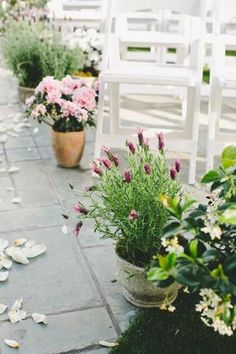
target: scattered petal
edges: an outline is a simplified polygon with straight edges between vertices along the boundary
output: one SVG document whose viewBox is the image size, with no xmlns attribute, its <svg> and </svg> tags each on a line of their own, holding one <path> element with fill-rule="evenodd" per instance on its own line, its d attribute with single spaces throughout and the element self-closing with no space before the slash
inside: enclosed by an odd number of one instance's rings
<svg viewBox="0 0 236 354">
<path fill-rule="evenodd" d="M 20 345 L 19 344 L 17 341 L 5 339 L 4 341 L 6 345 L 12 348 L 14 348 L 18 349 Z"/>
<path fill-rule="evenodd" d="M 11 323 L 16 323 L 21 321 L 25 319 L 27 315 L 26 311 L 20 310 L 16 310 L 10 309 L 8 313 L 8 316 Z"/>
<path fill-rule="evenodd" d="M 22 306 L 23 300 L 21 297 L 20 299 L 18 299 L 16 300 L 11 308 L 11 310 L 16 311 L 16 310 L 20 310 Z"/>
<path fill-rule="evenodd" d="M 39 130 L 38 126 L 37 128 L 36 126 L 33 130 L 33 134 L 36 134 L 34 135 L 38 134 Z"/>
<path fill-rule="evenodd" d="M 0 304 L 0 316 L 2 314 L 7 310 L 8 306 L 3 304 Z"/>
<path fill-rule="evenodd" d="M 0 143 L 5 144 L 7 142 L 8 136 L 6 135 L 2 135 L 0 138 Z"/>
<path fill-rule="evenodd" d="M 47 248 L 46 245 L 42 244 L 37 245 L 37 244 L 30 247 L 25 247 L 21 249 L 22 254 L 27 258 L 33 258 L 38 256 L 46 252 Z"/>
<path fill-rule="evenodd" d="M 7 271 L 0 271 L 0 282 L 2 282 L 6 281 L 9 275 L 9 272 Z"/>
<path fill-rule="evenodd" d="M 27 149 L 28 152 L 31 152 L 32 150 L 31 146 L 30 148 L 29 146 Z"/>
<path fill-rule="evenodd" d="M 16 191 L 15 190 L 15 188 L 13 187 L 7 187 L 6 190 L 10 192 Z"/>
<path fill-rule="evenodd" d="M 18 197 L 13 198 L 11 201 L 13 204 L 20 204 L 22 201 L 22 199 Z"/>
<path fill-rule="evenodd" d="M 63 234 L 68 234 L 69 233 L 68 229 L 66 225 L 63 225 L 61 229 L 61 230 Z"/>
<path fill-rule="evenodd" d="M 118 345 L 118 343 L 114 342 L 109 342 L 102 340 L 103 341 L 99 341 L 99 343 L 101 346 L 108 347 L 114 347 Z"/>
<path fill-rule="evenodd" d="M 20 246 L 24 245 L 27 241 L 27 239 L 23 238 L 22 239 L 18 239 L 14 241 L 14 245 L 16 246 Z"/>
<path fill-rule="evenodd" d="M 36 241 L 32 240 L 30 240 L 26 242 L 25 245 L 26 248 L 30 248 L 36 244 Z"/>
<path fill-rule="evenodd" d="M 47 322 L 47 318 L 44 314 L 34 313 L 33 312 L 32 317 L 34 321 L 34 322 L 39 323 L 45 324 L 46 326 Z"/>
<path fill-rule="evenodd" d="M 0 251 L 4 251 L 7 247 L 9 245 L 9 241 L 8 241 L 4 239 L 0 238 Z"/>
<path fill-rule="evenodd" d="M 11 256 L 13 260 L 17 263 L 23 264 L 25 265 L 29 264 L 29 261 L 26 256 L 23 252 L 23 249 L 21 249 L 17 248 L 12 254 Z"/>
<path fill-rule="evenodd" d="M 8 270 L 12 267 L 12 261 L 8 259 L 8 258 L 3 255 L 3 256 L 0 257 L 0 264 L 1 268 L 4 268 Z"/>
<path fill-rule="evenodd" d="M 6 173 L 7 171 L 7 169 L 5 168 L 0 168 L 0 173 Z"/>
<path fill-rule="evenodd" d="M 10 173 L 14 173 L 20 171 L 20 167 L 15 166 L 11 166 L 8 171 Z"/>
</svg>

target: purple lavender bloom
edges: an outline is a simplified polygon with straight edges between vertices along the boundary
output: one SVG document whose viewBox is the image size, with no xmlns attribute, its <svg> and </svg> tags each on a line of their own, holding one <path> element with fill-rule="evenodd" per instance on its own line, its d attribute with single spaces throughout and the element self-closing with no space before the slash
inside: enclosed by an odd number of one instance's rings
<svg viewBox="0 0 236 354">
<path fill-rule="evenodd" d="M 92 172 L 93 172 L 98 175 L 101 176 L 103 175 L 103 173 L 102 169 L 97 166 L 96 163 L 93 163 L 91 167 Z"/>
<path fill-rule="evenodd" d="M 81 222 L 82 221 L 78 222 L 75 228 L 74 232 L 76 236 L 77 238 L 80 232 L 81 226 L 82 228 L 83 223 Z"/>
<path fill-rule="evenodd" d="M 116 153 L 114 156 L 113 154 L 110 158 L 111 161 L 114 162 L 115 166 L 118 167 L 120 163 L 119 157 Z"/>
<path fill-rule="evenodd" d="M 181 169 L 181 161 L 180 160 L 176 160 L 175 163 L 175 168 L 177 173 L 179 173 Z"/>
<path fill-rule="evenodd" d="M 100 158 L 99 161 L 103 163 L 103 164 L 107 169 L 111 169 L 112 165 L 112 162 L 109 160 L 104 158 Z"/>
<path fill-rule="evenodd" d="M 171 168 L 170 171 L 170 176 L 172 180 L 175 180 L 176 178 L 177 173 L 175 168 Z"/>
<path fill-rule="evenodd" d="M 133 208 L 129 214 L 128 219 L 131 220 L 136 220 L 137 219 L 139 215 L 137 211 L 134 209 Z"/>
<path fill-rule="evenodd" d="M 158 134 L 157 133 L 158 143 L 158 147 L 160 151 L 163 151 L 165 146 L 164 137 L 163 133 L 162 132 Z"/>
<path fill-rule="evenodd" d="M 88 210 L 79 204 L 75 206 L 73 207 L 75 208 L 73 208 L 75 212 L 85 215 L 89 214 L 88 213 Z"/>
<path fill-rule="evenodd" d="M 126 183 L 130 183 L 132 179 L 132 175 L 130 170 L 129 169 L 125 169 L 123 176 L 123 179 Z"/>
<path fill-rule="evenodd" d="M 139 128 L 137 132 L 139 143 L 140 146 L 143 146 L 144 142 L 143 129 Z"/>
<path fill-rule="evenodd" d="M 127 141 L 127 143 L 126 143 L 129 149 L 132 154 L 135 154 L 136 150 L 136 148 L 135 144 L 131 143 L 133 142 Z"/>
<path fill-rule="evenodd" d="M 144 170 L 147 175 L 151 175 L 152 170 L 150 165 L 149 164 L 145 164 L 144 166 Z"/>
</svg>

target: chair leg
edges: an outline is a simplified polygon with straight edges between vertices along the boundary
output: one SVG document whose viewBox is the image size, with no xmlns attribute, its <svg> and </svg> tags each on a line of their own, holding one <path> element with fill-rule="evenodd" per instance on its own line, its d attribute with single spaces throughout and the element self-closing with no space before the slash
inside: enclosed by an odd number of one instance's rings
<svg viewBox="0 0 236 354">
<path fill-rule="evenodd" d="M 197 156 L 197 143 L 196 141 L 196 145 L 193 149 L 193 150 L 190 155 L 189 178 L 188 182 L 190 185 L 194 185 L 196 181 L 196 174 Z"/>
<path fill-rule="evenodd" d="M 119 129 L 120 125 L 120 96 L 119 83 L 111 83 L 113 84 L 109 84 L 109 88 L 110 106 L 110 133 L 111 135 L 115 135 L 118 134 Z"/>
<path fill-rule="evenodd" d="M 100 157 L 101 147 L 102 143 L 101 138 L 103 131 L 103 120 L 104 110 L 105 90 L 105 83 L 101 81 L 100 83 L 99 94 L 98 110 L 97 119 L 97 125 L 95 143 L 94 156 L 94 160 L 98 159 Z"/>
</svg>

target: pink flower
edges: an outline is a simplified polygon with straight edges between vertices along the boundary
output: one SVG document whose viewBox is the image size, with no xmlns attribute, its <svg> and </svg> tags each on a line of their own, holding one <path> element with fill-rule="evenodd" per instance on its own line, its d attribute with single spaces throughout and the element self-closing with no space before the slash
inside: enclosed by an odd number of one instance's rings
<svg viewBox="0 0 236 354">
<path fill-rule="evenodd" d="M 42 93 L 40 94 L 48 93 L 52 91 L 60 90 L 59 89 L 60 85 L 58 80 L 56 80 L 52 77 L 51 76 L 47 76 L 42 80 L 36 88 L 35 91 L 35 93 Z"/>
<path fill-rule="evenodd" d="M 118 167 L 120 163 L 119 157 L 116 153 L 115 155 L 112 155 L 110 159 L 115 165 L 117 167 Z"/>
<path fill-rule="evenodd" d="M 175 168 L 177 173 L 179 173 L 181 169 L 181 164 L 180 160 L 176 160 L 175 163 Z"/>
<path fill-rule="evenodd" d="M 68 96 L 73 94 L 75 90 L 79 89 L 81 86 L 81 84 L 79 80 L 76 80 L 72 78 L 68 75 L 66 77 L 62 79 L 61 83 L 61 87 L 60 88 L 62 94 Z"/>
<path fill-rule="evenodd" d="M 137 211 L 134 209 L 132 209 L 128 217 L 129 220 L 136 220 L 137 219 L 139 215 Z"/>
<path fill-rule="evenodd" d="M 33 118 L 37 118 L 38 117 L 41 115 L 45 115 L 47 111 L 45 105 L 41 104 L 38 104 L 34 109 L 31 114 Z"/>
<path fill-rule="evenodd" d="M 65 99 L 61 99 L 60 101 L 61 107 L 62 112 L 64 117 L 75 117 L 77 113 L 77 107 L 73 102 L 64 100 Z"/>
<path fill-rule="evenodd" d="M 87 215 L 88 214 L 88 210 L 80 205 L 80 204 L 77 205 L 73 207 L 75 208 L 73 208 L 75 212 L 80 213 L 84 215 Z"/>
<path fill-rule="evenodd" d="M 101 168 L 95 163 L 94 162 L 91 166 L 91 168 L 92 172 L 96 174 L 97 175 L 102 176 L 103 174 L 103 172 Z"/>
<path fill-rule="evenodd" d="M 47 95 L 46 99 L 47 99 L 48 104 L 53 104 L 58 103 L 59 105 L 61 97 L 61 93 L 60 92 L 56 90 L 54 90 L 50 91 Z"/>
<path fill-rule="evenodd" d="M 132 175 L 130 170 L 129 169 L 125 169 L 123 176 L 123 181 L 127 183 L 130 183 L 132 179 Z"/>
<path fill-rule="evenodd" d="M 152 170 L 150 165 L 149 164 L 145 164 L 144 166 L 144 170 L 147 175 L 151 175 Z"/>
<path fill-rule="evenodd" d="M 135 154 L 136 149 L 136 145 L 129 141 L 127 141 L 126 145 L 127 145 L 129 149 L 132 154 Z"/>
<path fill-rule="evenodd" d="M 171 168 L 170 171 L 170 176 L 172 180 L 175 180 L 176 178 L 177 173 L 175 168 Z"/>
<path fill-rule="evenodd" d="M 81 109 L 78 111 L 79 115 L 79 121 L 85 121 L 85 123 L 88 119 L 88 112 L 87 110 L 82 108 L 83 109 Z"/>
<path fill-rule="evenodd" d="M 160 151 L 163 151 L 164 147 L 165 147 L 164 136 L 162 132 L 158 134 L 157 133 L 158 143 L 158 147 Z"/>
<path fill-rule="evenodd" d="M 32 97 L 27 98 L 25 102 L 27 106 L 29 106 L 33 104 L 35 100 L 35 96 L 30 96 Z"/>
<path fill-rule="evenodd" d="M 81 108 L 85 108 L 90 111 L 94 110 L 96 107 L 96 99 L 95 101 L 96 94 L 94 90 L 94 89 L 86 87 L 82 87 L 74 92 L 72 99 L 73 101 L 81 106 Z"/>
</svg>

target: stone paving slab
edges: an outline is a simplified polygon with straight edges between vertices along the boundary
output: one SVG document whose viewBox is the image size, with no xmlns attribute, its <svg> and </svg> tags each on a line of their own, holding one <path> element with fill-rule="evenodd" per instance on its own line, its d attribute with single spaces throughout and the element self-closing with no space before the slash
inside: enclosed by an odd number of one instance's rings
<svg viewBox="0 0 236 354">
<path fill-rule="evenodd" d="M 19 206 L 18 205 L 17 210 L 12 210 L 0 213 L 0 233 L 6 233 L 12 231 L 23 229 L 32 229 L 36 228 L 61 225 L 64 223 L 62 219 L 61 215 L 64 211 L 58 206 L 45 206 L 44 208 L 40 207 L 30 208 L 26 208 L 24 209 Z"/>
<path fill-rule="evenodd" d="M 76 309 L 93 307 L 102 305 L 100 298 L 85 264 L 81 256 L 80 252 L 73 235 L 67 234 L 66 235 L 61 232 L 61 227 L 53 227 L 29 231 L 22 231 L 19 236 L 18 232 L 9 233 L 4 237 L 12 242 L 17 238 L 21 238 L 32 239 L 47 246 L 47 252 L 39 257 L 34 259 L 27 265 L 13 264 L 9 277 L 8 282 L 0 285 L 1 301 L 9 305 L 17 299 L 22 297 L 24 302 L 24 307 L 27 312 L 57 313 L 63 311 L 67 311 Z"/>
<path fill-rule="evenodd" d="M 52 354 L 67 353 L 76 349 L 81 349 L 91 345 L 97 345 L 100 340 L 111 340 L 116 337 L 116 335 L 105 309 L 101 308 L 84 311 L 80 311 L 50 316 L 48 318 L 48 325 L 43 327 L 43 326 L 33 323 L 32 318 L 14 325 L 5 322 L 0 325 L 0 348 L 2 354 L 11 354 L 14 350 L 5 346 L 2 342 L 5 339 L 12 339 L 16 340 L 20 343 L 20 347 L 17 353 L 22 354 Z M 97 351 L 97 354 L 104 354 L 104 351 L 102 352 Z"/>
<path fill-rule="evenodd" d="M 23 161 L 38 160 L 40 159 L 40 156 L 38 151 L 37 148 L 33 147 L 29 147 L 31 148 L 11 149 L 7 150 L 6 154 L 8 159 L 11 163 Z"/>
</svg>

